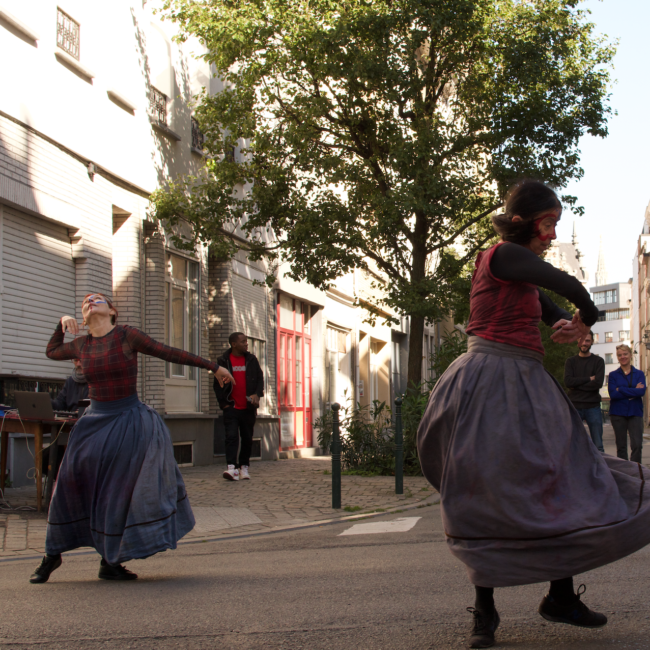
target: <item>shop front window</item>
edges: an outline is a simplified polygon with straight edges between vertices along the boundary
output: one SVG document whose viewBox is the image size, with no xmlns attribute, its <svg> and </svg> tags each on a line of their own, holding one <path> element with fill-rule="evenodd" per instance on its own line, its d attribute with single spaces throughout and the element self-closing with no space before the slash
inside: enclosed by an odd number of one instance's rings
<svg viewBox="0 0 650 650">
<path fill-rule="evenodd" d="M 311 424 L 311 321 L 317 308 L 281 293 L 278 302 L 278 367 L 277 371 L 278 381 L 278 401 L 280 413 L 280 447 L 284 449 L 311 446 L 312 433 Z"/>
</svg>

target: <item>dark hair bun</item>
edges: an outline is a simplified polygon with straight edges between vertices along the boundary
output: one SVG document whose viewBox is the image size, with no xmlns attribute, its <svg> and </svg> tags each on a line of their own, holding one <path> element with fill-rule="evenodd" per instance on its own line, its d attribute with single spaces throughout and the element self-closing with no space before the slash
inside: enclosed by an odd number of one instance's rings
<svg viewBox="0 0 650 650">
<path fill-rule="evenodd" d="M 505 201 L 504 212 L 492 217 L 493 227 L 503 240 L 519 244 L 526 244 L 532 240 L 535 235 L 535 229 L 534 222 L 537 217 L 544 212 L 556 209 L 562 209 L 562 205 L 555 191 L 541 181 L 530 179 L 523 179 L 512 185 L 508 192 Z M 512 218 L 516 215 L 520 216 L 522 220 L 513 223 Z"/>
</svg>

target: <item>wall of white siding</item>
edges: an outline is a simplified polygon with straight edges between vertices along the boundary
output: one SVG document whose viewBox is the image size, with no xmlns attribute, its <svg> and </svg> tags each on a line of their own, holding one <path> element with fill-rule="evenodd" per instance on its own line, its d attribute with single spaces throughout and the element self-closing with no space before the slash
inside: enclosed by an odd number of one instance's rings
<svg viewBox="0 0 650 650">
<path fill-rule="evenodd" d="M 48 359 L 45 355 L 46 346 L 59 319 L 64 315 L 75 315 L 75 267 L 67 228 L 1 205 L 2 217 L 2 292 L 0 309 L 2 314 L 2 372 L 24 375 L 64 378 L 70 374 L 71 366 L 69 361 L 59 362 Z"/>
</svg>

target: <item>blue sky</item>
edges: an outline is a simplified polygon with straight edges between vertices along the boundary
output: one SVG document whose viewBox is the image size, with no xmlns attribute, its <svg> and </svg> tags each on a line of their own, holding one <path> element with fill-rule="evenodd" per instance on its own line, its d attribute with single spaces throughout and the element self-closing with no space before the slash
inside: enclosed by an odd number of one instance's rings
<svg viewBox="0 0 650 650">
<path fill-rule="evenodd" d="M 650 0 L 587 0 L 583 5 L 592 11 L 591 20 L 596 26 L 596 31 L 619 41 L 612 77 L 616 82 L 612 87 L 611 105 L 618 113 L 609 122 L 609 137 L 603 139 L 586 136 L 581 140 L 582 164 L 585 173 L 581 181 L 569 184 L 565 192 L 578 196 L 578 203 L 585 207 L 585 215 L 579 218 L 568 211 L 564 213 L 558 229 L 558 241 L 570 241 L 573 221 L 576 221 L 579 242 L 590 277 L 589 286 L 594 285 L 600 235 L 602 239 L 609 282 L 625 281 L 632 276 L 632 260 L 643 222 L 645 210 L 650 200 L 650 40 L 647 29 L 650 24 Z"/>
</svg>

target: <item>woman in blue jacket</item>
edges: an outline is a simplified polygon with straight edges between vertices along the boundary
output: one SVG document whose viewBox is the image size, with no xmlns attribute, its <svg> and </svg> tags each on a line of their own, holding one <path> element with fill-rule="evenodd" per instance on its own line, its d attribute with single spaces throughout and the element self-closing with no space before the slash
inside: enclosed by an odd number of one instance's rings
<svg viewBox="0 0 650 650">
<path fill-rule="evenodd" d="M 642 398 L 646 390 L 646 383 L 644 373 L 631 365 L 632 350 L 628 345 L 622 344 L 616 347 L 617 359 L 621 367 L 609 374 L 608 389 L 611 401 L 610 406 L 610 417 L 615 433 L 618 457 L 627 460 L 628 456 L 627 445 L 627 436 L 629 431 L 631 447 L 631 461 L 641 463 L 644 424 L 643 423 L 643 403 Z"/>
</svg>

